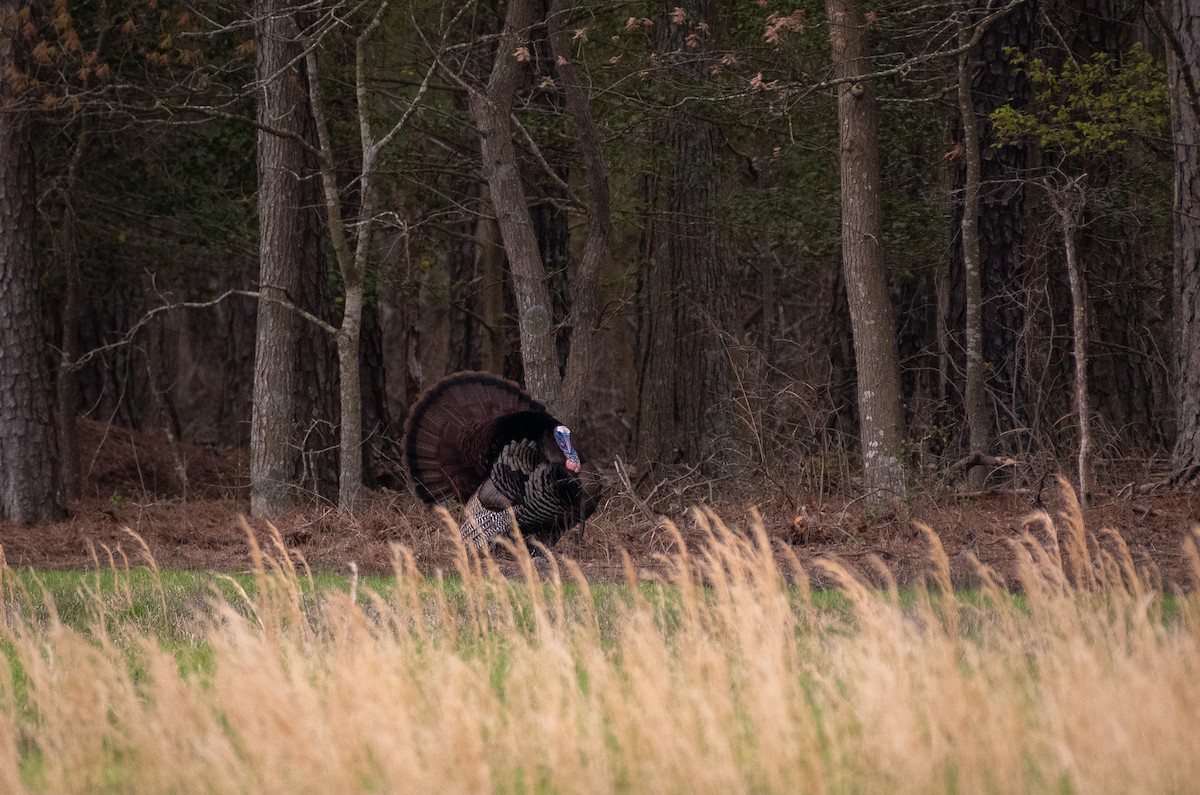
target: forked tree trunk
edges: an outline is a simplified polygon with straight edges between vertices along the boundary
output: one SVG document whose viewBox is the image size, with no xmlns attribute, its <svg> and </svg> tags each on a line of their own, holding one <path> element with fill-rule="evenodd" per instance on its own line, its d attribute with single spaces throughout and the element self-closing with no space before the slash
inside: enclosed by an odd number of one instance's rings
<svg viewBox="0 0 1200 795">
<path fill-rule="evenodd" d="M 612 224 L 606 166 L 582 78 L 573 64 L 563 28 L 567 4 L 557 0 L 551 6 L 547 24 L 566 105 L 581 146 L 589 192 L 588 235 L 579 265 L 573 275 L 570 300 L 571 341 L 564 376 L 560 375 L 553 310 L 546 271 L 517 163 L 511 119 L 515 95 L 525 61 L 533 54 L 528 32 L 538 19 L 536 0 L 511 0 L 486 86 L 469 90 L 469 105 L 479 133 L 483 165 L 489 195 L 509 265 L 518 318 L 523 370 L 527 388 L 555 414 L 569 423 L 577 420 L 592 370 L 594 332 L 598 319 L 598 281 Z M 494 269 L 486 269 L 484 309 L 491 343 L 498 338 Z M 496 352 L 490 345 L 485 359 L 495 363 Z"/>
<path fill-rule="evenodd" d="M 562 419 L 570 424 L 578 421 L 587 387 L 592 383 L 594 339 L 599 318 L 599 290 L 600 272 L 605 260 L 612 223 L 608 172 L 598 131 L 591 113 L 582 73 L 571 60 L 572 55 L 564 26 L 567 3 L 563 0 L 553 0 L 547 21 L 552 52 L 556 55 L 556 68 L 583 158 L 589 197 L 587 218 L 588 232 L 572 285 L 570 324 L 572 330 L 570 348 L 563 381 Z"/>
<path fill-rule="evenodd" d="M 360 340 L 364 297 L 365 261 L 370 248 L 374 192 L 373 176 L 375 151 L 367 133 L 363 134 L 359 191 L 362 198 L 358 220 L 359 235 L 356 248 L 351 250 L 349 235 L 341 210 L 342 199 L 337 180 L 336 167 L 320 86 L 316 42 L 309 42 L 305 59 L 309 90 L 309 102 L 312 109 L 321 153 L 320 172 L 327 226 L 343 284 L 343 315 L 336 333 L 339 382 L 339 428 L 338 507 L 342 512 L 353 513 L 359 506 L 362 490 L 362 417 Z M 364 39 L 360 37 L 355 59 L 359 117 L 366 113 L 363 54 Z M 368 36 L 373 26 L 361 35 Z"/>
<path fill-rule="evenodd" d="M 335 334 L 338 354 L 340 411 L 338 508 L 344 512 L 355 512 L 361 503 L 364 458 L 361 348 L 366 276 L 372 255 L 378 198 L 375 179 L 380 153 L 395 138 L 422 100 L 433 73 L 430 68 L 407 109 L 387 132 L 377 138 L 372 124 L 367 62 L 367 50 L 372 37 L 382 24 L 389 4 L 382 3 L 357 37 L 354 54 L 355 109 L 359 130 L 360 167 L 355 182 L 360 201 L 351 223 L 346 222 L 342 209 L 343 199 L 337 176 L 337 165 L 320 82 L 320 71 L 317 54 L 320 41 L 315 38 L 305 42 L 305 60 L 310 102 L 319 146 L 320 174 L 329 236 L 338 264 L 343 286 L 343 315 Z"/>
<path fill-rule="evenodd" d="M 896 326 L 889 294 L 882 248 L 881 180 L 879 162 L 877 101 L 870 81 L 848 81 L 837 85 L 840 138 L 840 163 L 843 264 L 851 318 L 857 376 L 859 416 L 865 492 L 871 505 L 894 505 L 904 498 L 906 488 L 902 449 L 904 434 Z M 861 0 L 827 0 L 835 78 L 844 79 L 868 73 L 866 26 Z"/>
<path fill-rule="evenodd" d="M 523 49 L 528 53 L 530 28 L 537 21 L 535 0 L 510 0 L 502 32 L 496 47 L 492 68 L 487 84 L 481 91 L 473 87 L 469 93 L 469 104 L 480 138 L 483 170 L 488 183 L 490 196 L 511 270 L 513 291 L 517 307 L 523 367 L 527 389 L 554 412 L 561 412 L 561 378 L 558 372 L 552 309 L 543 264 L 517 163 L 510 118 L 523 63 L 517 53 Z"/>
</svg>

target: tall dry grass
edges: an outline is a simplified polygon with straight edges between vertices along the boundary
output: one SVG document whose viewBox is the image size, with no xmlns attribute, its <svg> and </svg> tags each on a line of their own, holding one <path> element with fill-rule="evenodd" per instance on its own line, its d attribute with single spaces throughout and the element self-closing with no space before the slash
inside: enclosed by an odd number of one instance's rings
<svg viewBox="0 0 1200 795">
<path fill-rule="evenodd" d="M 1036 534 L 1017 541 L 1022 595 L 1016 599 L 985 569 L 980 590 L 963 596 L 949 592 L 949 565 L 933 531 L 924 529 L 930 545 L 931 588 L 911 594 L 867 587 L 856 573 L 831 560 L 812 573 L 837 583 L 838 603 L 809 591 L 807 574 L 754 525 L 742 533 L 705 514 L 709 542 L 670 559 L 672 574 L 654 585 L 632 573 L 623 589 L 587 583 L 568 561 L 542 575 L 520 550 L 525 579 L 505 579 L 491 562 L 461 554 L 456 577 L 439 583 L 422 577 L 402 550 L 397 550 L 395 584 L 381 592 L 357 587 L 314 595 L 275 539 L 277 549 L 258 552 L 257 587 L 242 599 L 217 598 L 197 622 L 198 665 L 144 630 L 115 628 L 100 598 L 91 630 L 72 630 L 53 616 L 33 617 L 19 580 L 7 572 L 2 645 L 10 664 L 0 669 L 0 791 L 9 792 L 803 792 L 1187 792 L 1200 787 L 1200 598 L 1178 593 L 1168 605 L 1117 540 L 1091 537 L 1074 509 L 1061 518 L 1035 517 Z M 1200 577 L 1195 538 L 1187 551 Z"/>
</svg>

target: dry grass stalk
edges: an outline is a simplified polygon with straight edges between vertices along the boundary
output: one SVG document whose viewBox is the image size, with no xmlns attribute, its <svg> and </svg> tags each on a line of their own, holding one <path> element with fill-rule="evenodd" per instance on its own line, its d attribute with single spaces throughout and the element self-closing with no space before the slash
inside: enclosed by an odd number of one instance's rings
<svg viewBox="0 0 1200 795">
<path fill-rule="evenodd" d="M 820 564 L 850 609 L 824 606 L 793 557 L 773 547 L 759 522 L 735 529 L 710 512 L 695 514 L 708 542 L 688 551 L 677 531 L 667 574 L 650 583 L 631 570 L 625 589 L 599 589 L 568 560 L 537 564 L 519 542 L 512 549 L 524 577 L 504 578 L 494 560 L 461 547 L 455 579 L 423 579 L 410 552 L 395 548 L 393 588 L 323 592 L 316 599 L 306 573 L 275 532 L 266 551 L 250 533 L 257 586 L 241 606 L 215 597 L 198 633 L 206 662 L 187 666 L 161 640 L 135 629 L 112 632 L 112 608 L 97 597 L 96 625 L 90 633 L 70 629 L 51 612 L 38 619 L 22 583 L 4 568 L 5 616 L 0 635 L 11 664 L 0 671 L 0 788 L 7 792 L 226 792 L 481 791 L 610 792 L 1167 792 L 1188 790 L 1200 777 L 1200 596 L 1175 594 L 1177 618 L 1165 619 L 1152 574 L 1138 570 L 1114 534 L 1102 545 L 1082 527 L 1077 505 L 1068 501 L 1064 532 L 1046 516 L 1055 549 L 1029 535 L 1021 542 L 1023 599 L 1014 599 L 987 570 L 979 594 L 953 594 L 945 554 L 928 527 L 934 594 L 902 595 L 868 588 L 858 574 L 835 560 Z M 1200 583 L 1199 535 L 1186 549 Z"/>
</svg>

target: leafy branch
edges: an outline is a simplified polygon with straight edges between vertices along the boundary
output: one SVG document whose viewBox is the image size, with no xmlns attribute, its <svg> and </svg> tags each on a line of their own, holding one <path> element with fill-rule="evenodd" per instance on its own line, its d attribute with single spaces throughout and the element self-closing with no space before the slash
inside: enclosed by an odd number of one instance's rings
<svg viewBox="0 0 1200 795">
<path fill-rule="evenodd" d="M 1030 58 L 1012 47 L 1006 50 L 1014 67 L 1028 74 L 1035 95 L 1026 110 L 1007 104 L 994 111 L 990 117 L 999 140 L 1006 144 L 1034 138 L 1042 148 L 1058 150 L 1066 156 L 1107 153 L 1125 147 L 1133 135 L 1156 135 L 1161 133 L 1167 121 L 1168 90 L 1165 77 L 1139 44 L 1135 44 L 1119 60 L 1105 53 L 1096 54 L 1086 61 L 1070 59 L 1059 69 L 1052 68 L 1039 58 Z"/>
</svg>

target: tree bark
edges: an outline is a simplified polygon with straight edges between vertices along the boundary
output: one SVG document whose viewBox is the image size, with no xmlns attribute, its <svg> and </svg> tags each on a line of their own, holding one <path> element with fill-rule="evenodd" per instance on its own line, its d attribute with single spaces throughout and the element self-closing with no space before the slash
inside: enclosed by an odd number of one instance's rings
<svg viewBox="0 0 1200 795">
<path fill-rule="evenodd" d="M 43 327 L 34 244 L 35 206 L 33 155 L 29 117 L 19 106 L 20 98 L 14 93 L 11 76 L 21 70 L 18 15 L 24 3 L 17 0 L 0 0 L 0 516 L 28 524 L 58 519 L 66 514 L 60 492 L 55 425 Z"/>
<path fill-rule="evenodd" d="M 990 438 L 998 431 L 1006 449 L 1029 438 L 1028 433 L 1009 433 L 1027 426 L 1025 386 L 1027 356 L 1022 335 L 1026 322 L 1024 275 L 1021 265 L 1024 236 L 1025 173 L 1029 149 L 1024 143 L 997 145 L 989 116 L 1005 103 L 1021 109 L 1027 104 L 1031 91 L 1027 74 L 1010 66 L 1012 48 L 1030 55 L 1038 0 L 1026 0 L 993 21 L 981 36 L 977 50 L 971 54 L 983 65 L 972 73 L 971 94 L 979 143 L 979 210 L 976 223 L 979 239 L 979 272 L 981 296 L 981 357 L 991 372 L 985 383 L 993 397 Z M 951 268 L 954 290 L 951 294 L 952 327 L 965 327 L 965 275 L 960 248 L 955 250 Z M 996 11 L 1003 4 L 997 0 L 968 0 L 967 4 L 977 16 Z M 955 225 L 961 230 L 962 218 L 955 218 Z"/>
<path fill-rule="evenodd" d="M 567 10 L 565 0 L 553 0 L 548 18 L 551 48 L 556 58 L 556 69 L 583 156 L 589 203 L 587 215 L 588 231 L 578 268 L 571 283 L 571 311 L 569 324 L 572 330 L 570 348 L 563 381 L 562 420 L 570 424 L 578 421 L 586 391 L 592 380 L 594 342 L 599 316 L 600 272 L 608 252 L 608 241 L 612 230 L 611 207 L 608 173 L 598 130 L 591 113 L 581 71 L 571 62 L 569 45 L 564 28 L 564 18 Z"/>
<path fill-rule="evenodd" d="M 497 45 L 489 78 L 482 90 L 473 86 L 469 89 L 469 105 L 479 133 L 483 168 L 489 188 L 490 197 L 511 269 L 513 291 L 517 306 L 522 358 L 526 387 L 553 412 L 561 412 L 561 381 L 556 360 L 555 331 L 549 293 L 545 281 L 545 271 L 517 163 L 510 118 L 523 63 L 518 54 L 523 49 L 528 52 L 529 30 L 537 20 L 535 0 L 510 0 L 502 32 Z"/>
<path fill-rule="evenodd" d="M 1081 213 L 1075 244 L 1077 259 L 1085 265 L 1092 354 L 1089 358 L 1089 394 L 1093 417 L 1115 431 L 1122 450 L 1127 456 L 1147 455 L 1171 443 L 1161 433 L 1159 420 L 1174 410 L 1174 404 L 1163 405 L 1164 411 L 1155 412 L 1155 381 L 1162 340 L 1170 338 L 1172 330 L 1160 311 L 1160 298 L 1170 277 L 1170 262 L 1161 267 L 1139 256 L 1137 242 L 1149 231 L 1142 214 L 1131 205 L 1096 202 Z M 1050 24 L 1062 32 L 1065 56 L 1084 63 L 1100 53 L 1109 57 L 1114 64 L 1123 62 L 1132 43 L 1145 38 L 1140 25 L 1129 24 L 1135 9 L 1120 0 L 1075 0 L 1071 3 L 1055 3 L 1047 9 Z M 1090 158 L 1087 167 L 1087 191 L 1091 196 L 1119 195 L 1138 183 L 1129 178 L 1148 166 L 1144 150 L 1137 146 L 1124 146 L 1099 158 Z"/>
<path fill-rule="evenodd" d="M 354 513 L 360 504 L 362 488 L 362 417 L 360 339 L 364 299 L 365 259 L 369 250 L 374 208 L 374 185 L 372 179 L 377 152 L 370 134 L 367 119 L 363 54 L 364 39 L 373 28 L 369 27 L 358 41 L 355 60 L 357 108 L 360 119 L 362 160 L 359 181 L 360 204 L 358 220 L 359 235 L 356 248 L 352 251 L 341 207 L 342 199 L 337 180 L 336 167 L 321 95 L 315 42 L 309 42 L 305 59 L 309 90 L 309 101 L 314 114 L 321 155 L 320 171 L 327 225 L 343 282 L 343 314 L 336 336 L 339 383 L 339 427 L 338 508 L 343 512 Z"/>
<path fill-rule="evenodd" d="M 318 252 L 319 230 L 311 189 L 304 183 L 312 177 L 312 159 L 303 142 L 311 135 L 311 123 L 301 49 L 288 5 L 278 0 L 256 0 L 254 7 L 256 47 L 257 117 L 261 126 L 257 134 L 260 236 L 260 292 L 281 301 L 299 303 L 306 292 L 303 280 L 311 257 Z M 302 407 L 298 336 L 312 333 L 290 308 L 270 301 L 259 301 L 251 430 L 251 513 L 256 516 L 276 514 L 293 507 L 301 480 L 303 444 L 297 432 Z"/>
<path fill-rule="evenodd" d="M 661 21 L 660 57 L 667 66 L 664 86 L 674 107 L 665 120 L 662 143 L 669 159 L 661 176 L 656 176 L 650 187 L 661 216 L 655 219 L 646 259 L 644 326 L 640 333 L 645 350 L 638 372 L 638 449 L 648 459 L 661 464 L 698 464 L 708 473 L 735 462 L 730 404 L 734 382 L 727 335 L 733 327 L 734 301 L 726 241 L 717 207 L 717 150 L 718 130 L 703 104 L 688 99 L 711 89 L 711 77 L 686 40 L 701 22 L 716 30 L 715 4 L 709 0 L 686 0 L 677 5 L 683 13 L 683 23 L 668 16 Z"/>
<path fill-rule="evenodd" d="M 967 50 L 960 55 L 958 66 L 958 102 L 963 131 L 965 178 L 961 232 L 965 294 L 965 316 L 964 331 L 966 355 L 964 406 L 970 436 L 969 453 L 977 457 L 988 453 L 991 445 L 991 423 L 988 415 L 984 389 L 984 363 L 982 349 L 982 282 L 980 268 L 979 207 L 981 173 L 979 136 L 971 87 L 974 68 L 972 60 L 973 50 Z M 973 467 L 968 472 L 968 486 L 977 491 L 984 486 L 987 470 L 981 467 Z M 964 23 L 959 32 L 960 45 L 970 41 L 971 29 Z"/>
<path fill-rule="evenodd" d="M 364 289 L 361 281 L 357 284 L 345 286 L 343 318 L 337 336 L 340 385 L 341 427 L 339 446 L 339 510 L 349 513 L 355 512 L 360 505 L 363 481 L 363 452 L 360 340 L 363 309 Z"/>
<path fill-rule="evenodd" d="M 505 352 L 505 279 L 504 256 L 501 237 L 495 219 L 481 214 L 475 224 L 475 236 L 477 243 L 476 265 L 480 280 L 482 333 L 481 356 L 483 369 L 489 373 L 504 374 Z M 490 201 L 490 190 L 485 189 L 483 198 Z"/>
<path fill-rule="evenodd" d="M 482 350 L 488 329 L 482 327 L 483 303 L 482 275 L 477 266 L 480 255 L 480 245 L 475 238 L 476 232 L 487 220 L 478 219 L 479 198 L 483 187 L 474 176 L 462 179 L 460 193 L 470 210 L 468 215 L 456 225 L 456 241 L 446 255 L 449 284 L 446 318 L 448 326 L 447 361 L 438 374 L 466 370 L 479 370 L 483 360 Z"/>
<path fill-rule="evenodd" d="M 63 211 L 55 232 L 56 250 L 64 271 L 64 280 L 61 316 L 61 355 L 56 376 L 56 409 L 62 490 L 65 502 L 75 499 L 80 495 L 80 467 L 77 423 L 80 395 L 78 381 L 73 365 L 80 352 L 79 329 L 80 303 L 80 275 L 76 208 L 79 166 L 91 136 L 91 118 L 86 116 L 82 120 L 62 189 Z"/>
<path fill-rule="evenodd" d="M 1177 436 L 1173 452 L 1174 482 L 1194 484 L 1200 479 L 1200 10 L 1192 0 L 1171 0 L 1170 17 L 1166 27 L 1169 46 L 1174 165 L 1173 235 L 1174 313 L 1177 370 L 1176 397 Z"/>
<path fill-rule="evenodd" d="M 1091 487 L 1090 476 L 1091 424 L 1088 372 L 1088 331 L 1086 283 L 1077 252 L 1076 235 L 1084 198 L 1082 177 L 1069 178 L 1064 186 L 1048 186 L 1052 204 L 1058 217 L 1062 235 L 1072 304 L 1072 320 L 1074 363 L 1074 399 L 1079 434 L 1077 456 L 1078 499 L 1081 505 L 1086 505 Z"/>
<path fill-rule="evenodd" d="M 897 504 L 905 495 L 905 472 L 902 457 L 904 426 L 901 404 L 899 363 L 894 312 L 891 305 L 881 243 L 882 229 L 877 104 L 871 82 L 844 82 L 837 87 L 840 136 L 840 164 L 843 261 L 852 326 L 857 375 L 859 414 L 865 492 L 870 503 L 879 506 Z M 867 58 L 866 25 L 861 0 L 827 0 L 835 77 L 846 78 L 871 72 Z"/>
</svg>

